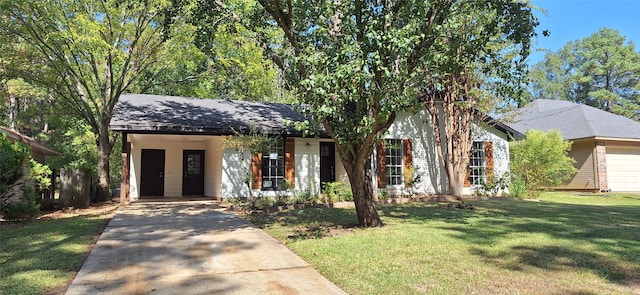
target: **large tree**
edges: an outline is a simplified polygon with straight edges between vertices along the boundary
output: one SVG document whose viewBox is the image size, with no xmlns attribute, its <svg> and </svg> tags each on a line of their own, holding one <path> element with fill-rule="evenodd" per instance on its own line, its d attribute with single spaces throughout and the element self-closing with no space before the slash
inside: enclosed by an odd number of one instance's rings
<svg viewBox="0 0 640 295">
<path fill-rule="evenodd" d="M 609 28 L 602 28 L 586 38 L 568 43 L 559 51 L 547 53 L 544 60 L 533 66 L 531 71 L 532 91 L 534 98 L 543 98 L 564 99 L 587 104 L 607 111 L 640 120 L 640 54 L 636 49 L 634 43 L 628 40 L 617 31 Z"/>
<path fill-rule="evenodd" d="M 297 101 L 328 134 L 335 140 L 341 161 L 346 170 L 354 197 L 358 219 L 362 227 L 378 226 L 382 224 L 374 204 L 371 159 L 374 149 L 395 119 L 398 112 L 419 105 L 418 95 L 424 89 L 425 77 L 431 77 L 431 65 L 449 52 L 436 46 L 445 33 L 444 28 L 448 22 L 470 22 L 474 20 L 463 18 L 465 11 L 453 9 L 461 1 L 446 0 L 424 1 L 316 1 L 312 3 L 305 1 L 279 1 L 257 0 L 262 8 L 243 11 L 234 10 L 235 3 L 218 1 L 211 7 L 213 12 L 219 12 L 253 30 L 268 56 L 283 70 L 286 81 L 297 90 Z M 511 1 L 492 1 L 484 0 L 477 3 L 510 3 Z M 495 17 L 500 20 L 508 11 L 501 11 Z M 281 34 L 273 35 L 273 28 L 278 29 Z M 205 18 L 210 19 L 214 13 L 208 13 Z"/>
<path fill-rule="evenodd" d="M 420 96 L 430 115 L 430 121 L 434 131 L 438 157 L 445 171 L 448 182 L 448 193 L 456 197 L 461 197 L 466 178 L 474 128 L 474 124 L 483 125 L 487 120 L 486 114 L 498 114 L 500 110 L 521 97 L 527 71 L 525 60 L 530 50 L 530 43 L 537 21 L 531 11 L 531 6 L 523 1 L 458 1 L 449 8 L 453 12 L 451 17 L 441 25 L 440 35 L 433 47 L 435 53 L 428 66 L 423 68 L 424 86 Z"/>
<path fill-rule="evenodd" d="M 109 194 L 109 159 L 116 137 L 110 133 L 109 126 L 114 107 L 120 95 L 128 89 L 142 73 L 150 69 L 166 67 L 165 56 L 179 56 L 179 42 L 185 38 L 171 39 L 173 35 L 190 33 L 186 26 L 179 26 L 179 18 L 171 22 L 176 25 L 169 29 L 162 25 L 168 1 L 68 0 L 28 1 L 18 0 L 0 0 L 3 32 L 19 37 L 42 55 L 46 71 L 39 75 L 31 75 L 24 78 L 44 86 L 54 94 L 58 103 L 70 109 L 88 125 L 96 136 L 96 144 L 98 151 L 98 201 L 105 200 Z"/>
</svg>

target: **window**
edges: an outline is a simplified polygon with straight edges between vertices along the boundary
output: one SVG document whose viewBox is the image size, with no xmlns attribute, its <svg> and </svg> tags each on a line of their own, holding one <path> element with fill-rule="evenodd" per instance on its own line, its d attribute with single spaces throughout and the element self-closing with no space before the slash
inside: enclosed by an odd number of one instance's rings
<svg viewBox="0 0 640 295">
<path fill-rule="evenodd" d="M 485 149 L 484 142 L 473 142 L 470 155 L 469 170 L 469 181 L 471 185 L 477 185 L 485 183 L 485 173 L 486 169 L 485 154 Z"/>
<path fill-rule="evenodd" d="M 404 168 L 403 163 L 402 140 L 396 139 L 388 139 L 384 141 L 385 147 L 385 156 L 386 178 L 386 184 L 391 186 L 398 185 L 403 185 L 404 182 L 403 173 Z"/>
<path fill-rule="evenodd" d="M 285 160 L 284 141 L 281 137 L 273 141 L 269 151 L 262 154 L 262 189 L 281 189 L 285 187 Z"/>
</svg>

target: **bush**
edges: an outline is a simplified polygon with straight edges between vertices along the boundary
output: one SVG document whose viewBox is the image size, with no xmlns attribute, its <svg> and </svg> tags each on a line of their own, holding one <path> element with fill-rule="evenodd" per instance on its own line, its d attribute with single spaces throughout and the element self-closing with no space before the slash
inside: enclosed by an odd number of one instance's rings
<svg viewBox="0 0 640 295">
<path fill-rule="evenodd" d="M 6 192 L 9 187 L 20 179 L 23 175 L 23 165 L 30 156 L 29 148 L 25 145 L 9 140 L 3 132 L 0 136 L 0 195 Z"/>
<path fill-rule="evenodd" d="M 552 188 L 561 184 L 572 176 L 578 170 L 572 165 L 575 161 L 568 156 L 568 152 L 571 148 L 571 142 L 562 139 L 560 132 L 556 130 L 552 130 L 547 133 L 537 130 L 530 130 L 526 132 L 524 139 L 517 142 L 513 142 L 510 149 L 511 155 L 511 172 L 515 180 L 523 183 L 516 183 L 516 190 L 523 193 L 523 197 L 533 198 L 537 198 L 543 189 Z M 524 185 L 524 192 L 522 185 Z"/>
<path fill-rule="evenodd" d="M 6 220 L 24 220 L 34 218 L 39 212 L 39 205 L 35 203 L 36 195 L 34 188 L 25 184 L 32 181 L 37 191 L 48 188 L 51 183 L 50 177 L 51 171 L 48 166 L 36 162 L 30 158 L 30 152 L 28 146 L 8 139 L 5 134 L 0 134 L 0 213 Z M 29 163 L 28 175 L 24 175 L 25 163 Z M 11 187 L 15 187 L 13 192 L 7 192 Z M 19 200 L 21 191 L 22 198 Z"/>
<path fill-rule="evenodd" d="M 351 191 L 344 182 L 340 181 L 336 181 L 334 182 L 329 182 L 325 183 L 324 192 L 326 194 L 328 201 L 332 203 L 344 201 L 353 201 L 353 195 Z"/>
<path fill-rule="evenodd" d="M 22 202 L 11 204 L 6 205 L 0 208 L 0 213 L 6 220 L 15 221 L 25 220 L 29 220 L 37 216 L 40 209 L 40 205 L 35 203 L 35 194 L 33 189 L 29 188 L 24 191 L 23 200 Z"/>
<path fill-rule="evenodd" d="M 520 198 L 527 198 L 529 194 L 529 191 L 525 182 L 521 177 L 514 175 L 512 175 L 511 180 L 509 187 L 509 192 L 510 196 Z"/>
</svg>

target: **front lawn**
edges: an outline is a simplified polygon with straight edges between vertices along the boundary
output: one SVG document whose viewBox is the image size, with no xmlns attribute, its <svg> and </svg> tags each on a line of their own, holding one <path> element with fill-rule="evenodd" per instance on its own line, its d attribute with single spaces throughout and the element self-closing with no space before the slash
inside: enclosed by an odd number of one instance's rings
<svg viewBox="0 0 640 295">
<path fill-rule="evenodd" d="M 280 240 L 328 278 L 350 294 L 640 294 L 640 195 L 576 195 L 568 193 L 544 193 L 539 201 L 505 200 L 471 201 L 474 209 L 459 209 L 444 203 L 418 203 L 382 206 L 378 209 L 387 225 L 381 228 L 363 229 L 352 227 L 357 222 L 353 209 L 309 209 L 285 211 L 271 215 L 253 217 L 254 222 L 264 227 L 267 232 Z"/>
<path fill-rule="evenodd" d="M 88 209 L 80 210 L 80 213 L 56 213 L 54 217 L 46 217 L 40 220 L 23 223 L 12 223 L 4 222 L 0 223 L 0 294 L 57 294 L 65 291 L 65 285 L 74 277 L 81 266 L 93 242 L 112 215 L 115 206 L 109 206 L 97 211 L 93 210 L 91 214 L 84 214 Z"/>
</svg>

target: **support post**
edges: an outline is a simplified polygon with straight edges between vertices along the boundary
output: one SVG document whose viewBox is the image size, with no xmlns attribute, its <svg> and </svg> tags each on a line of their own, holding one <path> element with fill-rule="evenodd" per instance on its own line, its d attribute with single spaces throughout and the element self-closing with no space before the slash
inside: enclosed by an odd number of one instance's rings
<svg viewBox="0 0 640 295">
<path fill-rule="evenodd" d="M 122 163 L 120 193 L 120 203 L 123 205 L 129 202 L 129 190 L 130 168 L 130 160 L 131 144 L 128 140 L 128 135 L 126 132 L 122 132 L 122 152 L 121 157 Z"/>
</svg>

